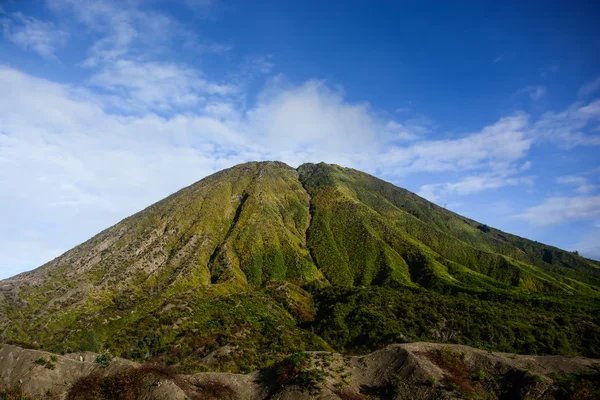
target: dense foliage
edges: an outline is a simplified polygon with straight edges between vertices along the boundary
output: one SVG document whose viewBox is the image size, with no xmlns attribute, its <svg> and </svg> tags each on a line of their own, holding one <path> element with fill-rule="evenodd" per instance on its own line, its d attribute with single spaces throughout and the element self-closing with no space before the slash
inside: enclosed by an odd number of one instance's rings
<svg viewBox="0 0 600 400">
<path fill-rule="evenodd" d="M 484 349 L 523 354 L 550 354 L 581 355 L 592 357 L 600 357 L 600 318 L 595 302 L 578 302 L 572 298 L 517 297 L 503 300 L 485 300 L 476 295 L 461 293 L 454 295 L 445 295 L 428 290 L 396 287 L 392 288 L 373 287 L 365 288 L 336 288 L 330 287 L 318 291 L 315 296 L 318 309 L 313 327 L 318 334 L 336 349 L 353 352 L 369 351 L 391 343 L 421 341 L 438 341 L 468 345 Z"/>
</svg>

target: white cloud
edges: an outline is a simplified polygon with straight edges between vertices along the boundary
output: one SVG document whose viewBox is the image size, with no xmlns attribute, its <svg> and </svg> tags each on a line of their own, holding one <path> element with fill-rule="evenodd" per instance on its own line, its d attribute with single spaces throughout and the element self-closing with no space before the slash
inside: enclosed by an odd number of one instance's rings
<svg viewBox="0 0 600 400">
<path fill-rule="evenodd" d="M 586 221 L 590 222 L 600 217 L 600 196 L 581 196 L 577 197 L 557 197 L 549 198 L 539 205 L 530 208 L 516 217 L 539 226 L 556 225 L 576 221 Z"/>
<path fill-rule="evenodd" d="M 587 96 L 595 92 L 599 89 L 600 89 L 600 77 L 596 78 L 596 79 L 585 84 L 581 87 L 580 88 L 578 92 L 579 96 L 584 97 L 582 96 Z"/>
<path fill-rule="evenodd" d="M 57 60 L 55 53 L 58 48 L 66 45 L 69 35 L 64 31 L 58 28 L 54 23 L 43 21 L 18 13 L 9 14 L 0 20 L 2 27 L 3 36 L 7 39 L 23 49 L 33 51 L 45 59 Z"/>
<path fill-rule="evenodd" d="M 349 104 L 345 102 L 342 93 L 333 91 L 320 81 L 309 81 L 300 86 L 287 85 L 279 79 L 272 82 L 268 90 L 264 92 L 255 108 L 247 112 L 247 122 L 251 135 L 275 152 L 315 151 L 324 156 L 337 148 L 337 153 L 371 152 L 380 146 L 385 139 L 386 125 L 374 115 L 368 104 Z M 381 131 L 383 138 L 377 135 Z"/>
</svg>

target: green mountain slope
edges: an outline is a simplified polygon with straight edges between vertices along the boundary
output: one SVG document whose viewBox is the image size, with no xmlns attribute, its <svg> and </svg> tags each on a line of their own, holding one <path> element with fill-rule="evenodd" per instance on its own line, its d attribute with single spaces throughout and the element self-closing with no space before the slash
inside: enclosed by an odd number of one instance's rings
<svg viewBox="0 0 600 400">
<path fill-rule="evenodd" d="M 278 161 L 238 165 L 210 176 L 133 215 L 36 270 L 0 282 L 0 341 L 27 343 L 58 351 L 109 349 L 114 354 L 139 360 L 158 358 L 188 370 L 203 368 L 248 371 L 274 362 L 287 353 L 299 350 L 338 349 L 352 351 L 369 350 L 395 341 L 434 340 L 464 343 L 506 351 L 600 355 L 600 330 L 599 326 L 600 264 L 565 251 L 504 233 L 443 209 L 407 191 L 356 170 L 325 164 L 304 164 L 296 170 Z"/>
<path fill-rule="evenodd" d="M 347 285 L 362 285 L 379 284 L 391 280 L 404 284 L 418 284 L 428 287 L 435 284 L 458 286 L 466 289 L 479 290 L 498 288 L 509 290 L 515 288 L 536 292 L 557 292 L 599 294 L 600 270 L 598 263 L 558 249 L 529 241 L 488 227 L 437 206 L 407 191 L 358 171 L 327 165 L 306 165 L 300 166 L 301 180 L 313 199 L 314 222 L 309 231 L 316 260 L 334 284 Z"/>
</svg>

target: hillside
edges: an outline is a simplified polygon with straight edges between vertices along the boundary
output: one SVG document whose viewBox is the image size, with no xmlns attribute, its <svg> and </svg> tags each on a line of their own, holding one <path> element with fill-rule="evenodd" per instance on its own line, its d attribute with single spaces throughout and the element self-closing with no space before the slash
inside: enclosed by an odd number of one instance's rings
<svg viewBox="0 0 600 400">
<path fill-rule="evenodd" d="M 358 171 L 327 164 L 305 164 L 296 169 L 279 162 L 246 163 L 214 174 L 129 217 L 36 270 L 0 282 L 0 342 L 24 344 L 60 353 L 107 350 L 114 355 L 142 362 L 150 360 L 165 362 L 189 373 L 204 370 L 248 372 L 280 362 L 286 355 L 301 350 L 364 353 L 392 343 L 425 340 L 466 344 L 491 350 L 522 353 L 600 356 L 600 264 L 566 251 L 505 233 L 441 208 L 408 191 Z"/>
</svg>

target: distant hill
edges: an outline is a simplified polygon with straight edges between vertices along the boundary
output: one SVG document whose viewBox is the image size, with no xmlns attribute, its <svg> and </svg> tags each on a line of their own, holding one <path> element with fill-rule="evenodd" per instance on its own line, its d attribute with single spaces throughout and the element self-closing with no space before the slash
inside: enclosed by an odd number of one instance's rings
<svg viewBox="0 0 600 400">
<path fill-rule="evenodd" d="M 0 340 L 60 352 L 109 350 L 112 354 L 138 361 L 161 360 L 188 372 L 207 370 L 246 372 L 270 365 L 297 350 L 332 350 L 359 353 L 380 348 L 390 343 L 423 340 L 457 343 L 506 352 L 600 356 L 600 263 L 557 248 L 514 236 L 448 211 L 408 191 L 361 172 L 328 164 L 305 164 L 296 169 L 279 162 L 251 162 L 216 173 L 131 216 L 34 271 L 0 281 Z"/>
</svg>

